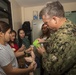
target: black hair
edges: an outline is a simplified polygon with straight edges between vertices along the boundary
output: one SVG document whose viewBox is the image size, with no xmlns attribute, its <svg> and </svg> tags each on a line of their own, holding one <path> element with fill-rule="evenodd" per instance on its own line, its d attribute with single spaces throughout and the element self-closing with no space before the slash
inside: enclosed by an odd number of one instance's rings
<svg viewBox="0 0 76 75">
<path fill-rule="evenodd" d="M 47 28 L 47 32 L 44 34 L 42 31 L 42 36 L 41 34 L 40 38 L 44 38 L 42 37 L 47 36 L 47 40 L 50 36 L 50 30 L 47 26 L 46 30 Z M 42 29 L 45 25 L 46 25 L 48 24 L 44 23 L 42 26 L 41 31 Z"/>
<path fill-rule="evenodd" d="M 11 33 L 15 33 L 15 35 L 16 35 L 16 31 L 15 30 L 11 30 L 10 34 Z M 16 37 L 16 36 L 15 36 L 15 37 Z"/>
<path fill-rule="evenodd" d="M 21 27 L 18 31 L 18 41 L 19 49 L 22 45 L 22 39 L 21 39 L 19 34 L 22 29 L 24 31 Z"/>
<path fill-rule="evenodd" d="M 10 25 L 3 21 L 0 21 L 0 32 L 6 33 L 7 30 L 11 28 Z"/>
<path fill-rule="evenodd" d="M 11 44 L 12 43 L 17 44 L 16 39 L 16 31 L 15 30 L 11 30 L 10 34 L 15 33 L 15 37 L 14 41 L 11 41 L 11 40 L 7 43 Z"/>
</svg>

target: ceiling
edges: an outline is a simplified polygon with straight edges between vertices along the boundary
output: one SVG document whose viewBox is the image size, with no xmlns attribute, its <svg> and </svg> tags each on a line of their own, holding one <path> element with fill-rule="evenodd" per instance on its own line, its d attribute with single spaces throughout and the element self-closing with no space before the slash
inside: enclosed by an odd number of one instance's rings
<svg viewBox="0 0 76 75">
<path fill-rule="evenodd" d="M 48 2 L 55 1 L 57 0 L 16 0 L 19 5 L 23 7 L 27 7 L 38 6 L 44 5 Z M 76 2 L 76 0 L 58 0 L 62 3 L 75 2 Z"/>
</svg>

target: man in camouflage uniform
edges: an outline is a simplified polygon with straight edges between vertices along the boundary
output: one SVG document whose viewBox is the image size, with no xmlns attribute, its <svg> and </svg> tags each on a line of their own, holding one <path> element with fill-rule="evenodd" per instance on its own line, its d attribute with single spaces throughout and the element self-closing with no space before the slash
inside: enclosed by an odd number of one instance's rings
<svg viewBox="0 0 76 75">
<path fill-rule="evenodd" d="M 54 31 L 54 32 L 50 34 L 50 38 L 47 40 L 46 41 L 48 42 L 45 42 L 45 48 L 43 47 L 39 47 L 37 48 L 38 52 L 42 55 L 43 66 L 45 70 L 47 70 L 50 75 L 76 75 L 76 25 L 74 25 L 71 21 L 66 19 L 64 15 L 64 11 L 63 7 L 60 3 L 59 1 L 55 1 L 55 2 L 50 3 L 45 6 L 47 7 L 45 7 L 40 11 L 40 15 L 42 18 L 45 24 L 46 22 L 47 24 L 50 28 L 51 29 L 55 30 Z M 40 42 L 43 40 L 39 39 L 39 43 Z"/>
</svg>

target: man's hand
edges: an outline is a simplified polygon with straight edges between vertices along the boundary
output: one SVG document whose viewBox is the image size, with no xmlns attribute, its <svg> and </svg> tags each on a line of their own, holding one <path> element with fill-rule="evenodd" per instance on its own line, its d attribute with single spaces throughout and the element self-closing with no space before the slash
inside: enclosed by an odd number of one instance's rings
<svg viewBox="0 0 76 75">
<path fill-rule="evenodd" d="M 37 39 L 39 43 L 42 43 L 46 41 L 43 39 L 37 38 L 39 39 Z"/>
<path fill-rule="evenodd" d="M 37 49 L 39 54 L 43 55 L 43 53 L 47 51 L 45 49 L 42 45 L 42 47 L 38 47 Z"/>
</svg>

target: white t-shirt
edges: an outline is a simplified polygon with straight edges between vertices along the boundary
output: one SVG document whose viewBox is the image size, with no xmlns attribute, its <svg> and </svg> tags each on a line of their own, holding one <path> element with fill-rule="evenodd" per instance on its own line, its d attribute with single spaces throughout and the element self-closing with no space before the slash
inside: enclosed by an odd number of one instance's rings
<svg viewBox="0 0 76 75">
<path fill-rule="evenodd" d="M 10 62 L 12 65 L 12 67 L 17 68 L 18 68 L 18 65 L 17 60 L 13 51 L 9 45 L 8 44 L 4 45 L 1 45 L 0 43 L 0 75 L 6 75 L 6 74 L 1 67 L 3 67 L 9 64 Z"/>
</svg>

